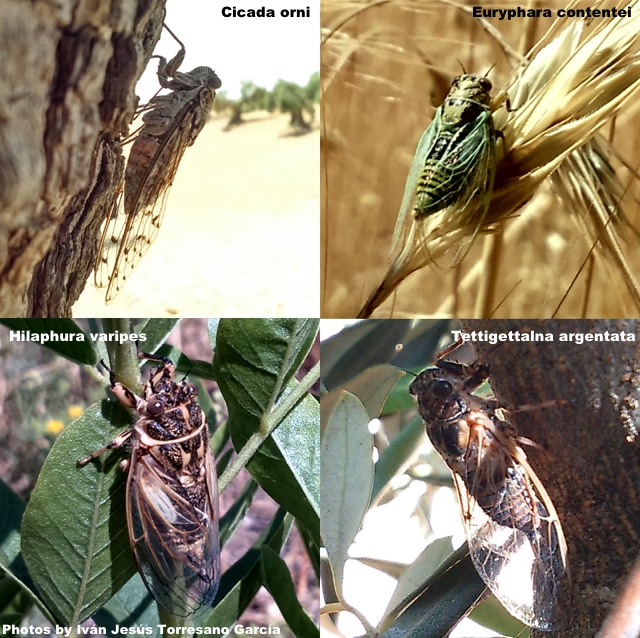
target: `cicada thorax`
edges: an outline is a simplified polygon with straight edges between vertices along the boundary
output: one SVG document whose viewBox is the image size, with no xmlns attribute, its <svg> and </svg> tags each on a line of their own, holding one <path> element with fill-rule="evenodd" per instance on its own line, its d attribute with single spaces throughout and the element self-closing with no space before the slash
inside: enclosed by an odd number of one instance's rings
<svg viewBox="0 0 640 638">
<path fill-rule="evenodd" d="M 187 475 L 193 474 L 193 468 L 200 468 L 208 447 L 208 436 L 202 411 L 197 402 L 197 388 L 191 384 L 176 387 L 172 394 L 164 392 L 155 392 L 148 397 L 146 410 L 151 416 L 139 420 L 135 426 L 148 435 L 151 441 L 167 441 L 167 445 L 151 445 L 147 450 L 164 466 L 170 470 Z M 184 439 L 177 443 L 172 443 L 177 439 Z"/>
<path fill-rule="evenodd" d="M 490 93 L 492 86 L 489 78 L 473 75 L 463 75 L 455 78 L 450 91 L 441 106 L 437 109 L 434 120 L 430 126 L 432 138 L 427 150 L 422 171 L 417 181 L 413 210 L 414 218 L 420 219 L 444 209 L 460 201 L 464 204 L 473 196 L 482 194 L 492 188 L 495 159 L 495 149 L 496 135 L 491 114 L 491 102 Z"/>
</svg>

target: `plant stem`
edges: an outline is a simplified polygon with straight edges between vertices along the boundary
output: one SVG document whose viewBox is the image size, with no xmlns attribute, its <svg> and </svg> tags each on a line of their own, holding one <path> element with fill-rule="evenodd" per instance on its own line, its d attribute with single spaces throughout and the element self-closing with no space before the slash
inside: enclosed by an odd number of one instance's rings
<svg viewBox="0 0 640 638">
<path fill-rule="evenodd" d="M 269 413 L 265 412 L 261 420 L 261 425 L 258 431 L 251 436 L 234 461 L 224 472 L 219 481 L 219 491 L 222 493 L 257 451 L 262 444 L 294 407 L 305 395 L 319 377 L 320 371 L 320 363 L 317 363 L 309 372 L 281 402 Z"/>
</svg>

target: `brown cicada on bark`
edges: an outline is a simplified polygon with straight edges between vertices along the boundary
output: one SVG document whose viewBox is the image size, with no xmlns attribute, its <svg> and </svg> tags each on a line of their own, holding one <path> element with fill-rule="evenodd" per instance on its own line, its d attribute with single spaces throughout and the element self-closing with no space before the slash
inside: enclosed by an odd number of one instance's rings
<svg viewBox="0 0 640 638">
<path fill-rule="evenodd" d="M 210 446 L 206 419 L 197 399 L 197 387 L 183 380 L 178 383 L 174 382 L 175 366 L 169 359 L 139 352 L 140 357 L 159 363 L 152 372 L 141 397 L 116 380 L 114 373 L 101 363 L 109 372 L 112 392 L 124 406 L 135 410 L 138 419 L 133 425 L 107 445 L 77 463 L 81 467 L 107 450 L 121 447 L 126 443 L 131 445 L 131 456 L 120 465 L 128 472 L 126 507 L 128 528 L 131 545 L 142 578 L 155 600 L 171 615 L 179 617 L 195 617 L 203 614 L 210 608 L 218 588 L 220 578 L 219 515 L 216 468 Z"/>
<path fill-rule="evenodd" d="M 567 577 L 566 544 L 558 515 L 544 486 L 529 464 L 520 443 L 533 443 L 517 436 L 512 425 L 506 419 L 505 412 L 494 398 L 483 398 L 473 393 L 489 378 L 489 366 L 478 361 L 470 365 L 443 359 L 459 343 L 439 354 L 435 367 L 422 371 L 410 385 L 409 391 L 415 398 L 428 435 L 434 447 L 452 471 L 463 512 L 463 517 L 471 558 L 477 571 L 487 586 L 509 612 L 527 625 L 545 630 L 551 630 L 557 622 L 556 604 L 561 583 Z"/>
<path fill-rule="evenodd" d="M 215 99 L 216 91 L 222 84 L 215 72 L 208 67 L 198 67 L 187 73 L 177 71 L 187 54 L 183 43 L 164 25 L 181 47 L 177 55 L 168 62 L 163 56 L 151 56 L 159 59 L 158 77 L 161 87 L 173 91 L 165 95 L 156 95 L 143 109 L 143 125 L 132 137 L 133 141 L 122 182 L 111 205 L 101 238 L 95 266 L 95 282 L 98 287 L 106 287 L 106 302 L 110 301 L 115 297 L 134 268 L 155 239 L 163 219 L 168 194 L 186 148 L 192 145 L 204 126 Z"/>
</svg>

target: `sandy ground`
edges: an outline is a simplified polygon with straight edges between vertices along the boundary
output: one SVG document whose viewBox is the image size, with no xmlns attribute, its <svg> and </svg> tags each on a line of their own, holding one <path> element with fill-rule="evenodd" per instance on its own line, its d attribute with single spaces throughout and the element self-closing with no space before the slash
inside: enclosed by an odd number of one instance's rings
<svg viewBox="0 0 640 638">
<path fill-rule="evenodd" d="M 227 118 L 215 119 L 208 123 L 192 147 L 186 151 L 171 190 L 163 223 L 157 238 L 114 301 L 105 305 L 103 289 L 95 288 L 92 276 L 82 295 L 73 308 L 73 317 L 190 316 L 230 317 L 319 316 L 319 131 L 300 136 L 287 136 L 289 115 L 248 114 L 246 124 L 224 132 Z"/>
</svg>

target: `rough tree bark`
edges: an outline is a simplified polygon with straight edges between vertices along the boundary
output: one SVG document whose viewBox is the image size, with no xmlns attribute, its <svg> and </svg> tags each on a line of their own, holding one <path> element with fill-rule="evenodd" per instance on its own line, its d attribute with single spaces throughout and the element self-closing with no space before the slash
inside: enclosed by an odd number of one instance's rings
<svg viewBox="0 0 640 638">
<path fill-rule="evenodd" d="M 511 412 L 510 418 L 520 434 L 543 446 L 525 449 L 531 463 L 547 488 L 558 511 L 567 541 L 572 587 L 564 589 L 565 599 L 560 601 L 562 625 L 552 633 L 532 631 L 532 636 L 584 637 L 596 635 L 637 558 L 640 544 L 640 345 L 636 342 L 587 342 L 581 345 L 559 342 L 559 333 L 588 333 L 621 332 L 638 334 L 639 324 L 634 321 L 492 321 L 463 321 L 464 329 L 507 333 L 511 330 L 548 332 L 554 335 L 553 343 L 506 343 L 494 349 L 484 343 L 476 349 L 485 353 L 491 368 L 490 384 L 499 401 L 512 408 L 560 399 L 566 403 L 524 412 Z"/>
<path fill-rule="evenodd" d="M 38 0 L 27 3 L 22 0 L 0 0 L 0 56 L 3 62 L 0 77 L 0 317 L 52 317 L 71 316 L 71 307 L 79 296 L 93 268 L 101 226 L 123 170 L 120 140 L 126 135 L 136 107 L 135 85 L 146 66 L 161 32 L 166 0 Z"/>
</svg>

